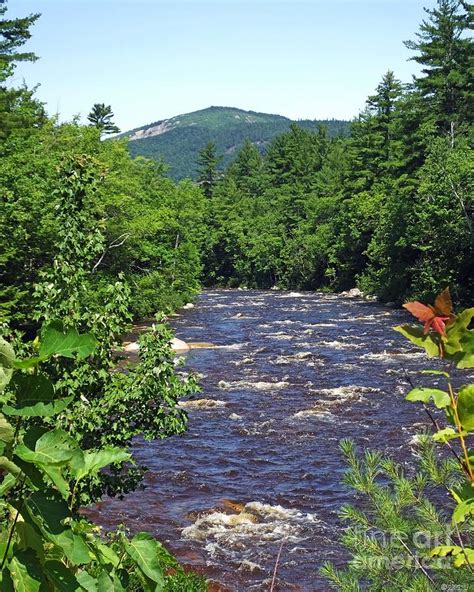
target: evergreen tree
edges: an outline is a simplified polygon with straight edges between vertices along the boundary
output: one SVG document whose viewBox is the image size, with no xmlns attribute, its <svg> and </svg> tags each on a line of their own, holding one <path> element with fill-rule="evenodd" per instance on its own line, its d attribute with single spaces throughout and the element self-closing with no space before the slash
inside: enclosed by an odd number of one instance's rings
<svg viewBox="0 0 474 592">
<path fill-rule="evenodd" d="M 218 166 L 223 157 L 216 154 L 216 146 L 214 142 L 210 141 L 204 148 L 200 150 L 197 163 L 198 167 L 197 168 L 198 175 L 197 182 L 201 187 L 205 196 L 210 199 L 213 195 L 219 178 Z"/>
<path fill-rule="evenodd" d="M 101 134 L 115 134 L 120 132 L 120 129 L 116 126 L 112 120 L 114 116 L 111 106 L 103 103 L 96 103 L 87 117 L 92 126 L 94 126 L 99 129 Z"/>
<path fill-rule="evenodd" d="M 6 137 L 12 129 L 29 127 L 43 118 L 44 114 L 42 106 L 39 102 L 33 100 L 32 93 L 25 88 L 17 89 L 8 88 L 3 84 L 12 75 L 16 62 L 25 61 L 34 61 L 38 58 L 33 52 L 18 51 L 31 37 L 30 28 L 41 15 L 33 14 L 26 17 L 12 19 L 4 18 L 7 10 L 6 2 L 0 9 L 0 140 Z"/>
<path fill-rule="evenodd" d="M 12 72 L 12 68 L 15 62 L 22 61 L 33 61 L 38 58 L 34 53 L 17 51 L 31 38 L 30 28 L 40 16 L 39 14 L 32 14 L 27 17 L 11 19 L 3 18 L 7 10 L 6 2 L 5 5 L 0 7 L 0 81 L 5 80 Z"/>
<path fill-rule="evenodd" d="M 473 41 L 466 34 L 471 26 L 472 8 L 468 3 L 460 0 L 438 0 L 437 8 L 425 10 L 429 18 L 422 22 L 416 41 L 405 41 L 406 47 L 418 53 L 410 59 L 422 65 L 423 75 L 415 78 L 415 84 L 426 104 L 428 117 L 445 132 L 453 135 L 455 124 L 472 121 L 473 96 L 472 71 Z"/>
</svg>

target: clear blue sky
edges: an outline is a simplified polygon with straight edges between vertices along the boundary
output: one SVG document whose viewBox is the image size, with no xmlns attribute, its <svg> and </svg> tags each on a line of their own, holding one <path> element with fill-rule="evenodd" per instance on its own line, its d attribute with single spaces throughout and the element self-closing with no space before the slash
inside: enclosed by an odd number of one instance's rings
<svg viewBox="0 0 474 592">
<path fill-rule="evenodd" d="M 406 83 L 417 70 L 417 63 L 406 61 L 411 54 L 403 45 L 403 40 L 412 39 L 424 15 L 423 6 L 434 7 L 436 0 L 307 0 L 302 2 L 270 0 L 201 2 L 197 0 L 177 0 L 170 2 L 159 0 L 10 0 L 8 14 L 17 16 L 32 12 L 42 12 L 42 17 L 35 26 L 28 49 L 36 52 L 41 58 L 37 63 L 19 66 L 15 74 L 15 83 L 40 84 L 37 95 L 45 101 L 51 114 L 58 113 L 63 120 L 78 114 L 86 115 L 95 101 L 111 104 L 118 124 L 123 130 L 212 105 L 236 106 L 245 109 L 282 114 L 294 118 L 353 118 L 388 68 Z"/>
</svg>

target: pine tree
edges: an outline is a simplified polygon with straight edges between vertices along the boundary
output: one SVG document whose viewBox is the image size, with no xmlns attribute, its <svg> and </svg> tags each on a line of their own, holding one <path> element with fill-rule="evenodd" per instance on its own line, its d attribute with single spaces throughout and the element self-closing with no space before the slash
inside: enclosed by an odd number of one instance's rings
<svg viewBox="0 0 474 592">
<path fill-rule="evenodd" d="M 26 17 L 13 19 L 3 18 L 7 10 L 6 2 L 0 9 L 0 140 L 5 138 L 13 129 L 26 128 L 32 123 L 41 120 L 45 115 L 41 104 L 32 98 L 32 93 L 23 88 L 17 89 L 8 88 L 2 84 L 12 75 L 16 62 L 25 61 L 34 61 L 38 58 L 33 52 L 23 52 L 18 50 L 31 38 L 30 28 L 41 15 L 33 14 Z"/>
<path fill-rule="evenodd" d="M 252 195 L 260 194 L 262 166 L 263 163 L 261 154 L 255 145 L 251 141 L 247 139 L 237 155 L 234 161 L 230 166 L 227 172 L 227 176 L 235 181 L 238 188 Z"/>
<path fill-rule="evenodd" d="M 96 103 L 87 117 L 92 126 L 94 126 L 99 129 L 101 134 L 115 134 L 120 132 L 120 129 L 116 126 L 112 120 L 114 116 L 111 106 L 103 103 Z"/>
<path fill-rule="evenodd" d="M 30 28 L 40 16 L 39 14 L 32 14 L 27 17 L 12 19 L 0 18 L 0 81 L 4 81 L 12 72 L 14 62 L 23 61 L 34 61 L 38 58 L 33 52 L 19 52 L 18 49 L 26 43 L 31 38 Z M 0 7 L 0 17 L 4 16 L 7 10 L 7 6 L 5 5 Z"/>
<path fill-rule="evenodd" d="M 423 75 L 415 78 L 415 84 L 426 104 L 426 111 L 428 118 L 433 120 L 436 125 L 447 133 L 453 134 L 454 126 L 458 124 L 472 121 L 473 94 L 472 71 L 473 41 L 465 34 L 472 25 L 472 7 L 466 2 L 459 0 L 438 0 L 437 8 L 425 10 L 429 18 L 423 21 L 417 34 L 417 40 L 405 41 L 406 47 L 418 53 L 412 59 L 421 65 Z"/>
<path fill-rule="evenodd" d="M 198 175 L 197 181 L 206 197 L 212 198 L 219 177 L 218 166 L 223 157 L 216 154 L 216 146 L 214 142 L 210 141 L 199 153 L 197 164 L 198 165 L 197 169 Z"/>
</svg>

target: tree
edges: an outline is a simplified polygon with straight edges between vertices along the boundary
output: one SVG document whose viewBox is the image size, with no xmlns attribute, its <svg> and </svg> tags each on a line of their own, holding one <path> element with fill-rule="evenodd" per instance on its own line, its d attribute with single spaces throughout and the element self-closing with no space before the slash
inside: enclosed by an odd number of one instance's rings
<svg viewBox="0 0 474 592">
<path fill-rule="evenodd" d="M 27 17 L 12 19 L 0 19 L 0 80 L 5 80 L 12 72 L 14 62 L 23 61 L 34 61 L 38 58 L 33 52 L 22 52 L 16 51 L 22 46 L 31 38 L 30 28 L 40 16 L 39 14 L 32 14 Z M 4 16 L 7 10 L 7 6 L 0 7 L 0 17 Z"/>
<path fill-rule="evenodd" d="M 210 141 L 204 148 L 200 150 L 197 163 L 198 165 L 197 169 L 198 175 L 197 183 L 198 182 L 207 198 L 211 198 L 213 196 L 216 185 L 219 178 L 218 166 L 223 157 L 216 154 L 216 146 L 214 142 Z"/>
<path fill-rule="evenodd" d="M 106 105 L 103 103 L 96 103 L 87 117 L 91 125 L 99 129 L 102 134 L 115 134 L 120 132 L 119 127 L 112 121 L 114 114 L 110 105 Z"/>
<path fill-rule="evenodd" d="M 5 5 L 0 7 L 0 140 L 6 137 L 12 129 L 30 127 L 31 122 L 36 122 L 44 117 L 42 105 L 38 102 L 33 100 L 32 93 L 25 88 L 15 89 L 7 88 L 2 84 L 12 75 L 16 62 L 23 61 L 34 61 L 38 58 L 34 53 L 18 51 L 31 37 L 30 28 L 41 15 L 34 14 L 21 18 L 11 19 L 3 18 L 8 7 Z"/>
<path fill-rule="evenodd" d="M 460 0 L 438 0 L 437 8 L 424 10 L 430 17 L 422 22 L 416 41 L 405 41 L 406 47 L 419 53 L 411 58 L 422 66 L 423 75 L 415 78 L 415 83 L 427 105 L 427 113 L 437 126 L 446 132 L 453 134 L 454 124 L 472 122 L 472 72 L 470 68 L 473 52 L 473 40 L 465 34 L 471 26 L 471 15 L 472 9 L 468 3 Z"/>
</svg>

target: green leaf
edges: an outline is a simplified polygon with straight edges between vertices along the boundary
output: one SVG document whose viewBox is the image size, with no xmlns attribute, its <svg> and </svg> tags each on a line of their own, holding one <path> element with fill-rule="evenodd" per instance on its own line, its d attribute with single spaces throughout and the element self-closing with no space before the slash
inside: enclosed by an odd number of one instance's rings
<svg viewBox="0 0 474 592">
<path fill-rule="evenodd" d="M 464 431 L 460 433 L 450 427 L 448 427 L 443 429 L 436 432 L 432 437 L 434 441 L 444 443 L 457 438 L 468 435 L 468 433 Z"/>
<path fill-rule="evenodd" d="M 446 371 L 434 370 L 430 369 L 428 370 L 422 370 L 421 373 L 423 374 L 436 375 L 443 376 L 447 378 L 451 377 L 450 376 L 449 373 L 445 372 Z"/>
<path fill-rule="evenodd" d="M 50 540 L 60 547 L 63 551 L 67 559 L 74 565 L 84 565 L 90 563 L 92 557 L 88 547 L 80 535 L 74 533 L 72 530 L 68 529 L 57 535 L 50 535 Z"/>
<path fill-rule="evenodd" d="M 114 582 L 106 571 L 102 571 L 98 578 L 98 589 L 97 587 L 98 592 L 115 592 Z"/>
<path fill-rule="evenodd" d="M 9 569 L 14 586 L 15 592 L 39 592 L 43 580 L 41 566 L 33 550 L 28 550 L 24 551 L 16 551 L 9 563 Z"/>
<path fill-rule="evenodd" d="M 394 330 L 400 333 L 416 345 L 424 349 L 429 357 L 438 357 L 440 352 L 438 343 L 430 332 L 426 336 L 421 328 L 409 325 L 405 325 L 394 327 Z"/>
<path fill-rule="evenodd" d="M 84 590 L 88 592 L 98 592 L 97 583 L 97 579 L 91 576 L 90 574 L 83 570 L 76 572 L 76 578 Z"/>
<path fill-rule="evenodd" d="M 99 472 L 103 468 L 109 464 L 128 461 L 132 456 L 123 449 L 116 447 L 109 447 L 95 452 L 84 452 L 82 459 L 78 456 L 78 461 L 70 464 L 75 478 L 78 481 L 86 476 L 91 476 Z"/>
<path fill-rule="evenodd" d="M 105 544 L 100 542 L 96 542 L 96 547 L 100 552 L 102 556 L 103 561 L 113 566 L 113 567 L 117 567 L 120 563 L 120 559 L 113 549 Z"/>
<path fill-rule="evenodd" d="M 461 341 L 462 349 L 462 353 L 459 357 L 459 360 L 456 366 L 461 369 L 470 368 L 474 367 L 474 330 L 470 330 L 465 333 Z"/>
<path fill-rule="evenodd" d="M 474 308 L 469 308 L 461 312 L 456 318 L 453 324 L 449 325 L 446 330 L 447 338 L 445 342 L 444 347 L 448 359 L 458 353 L 462 351 L 463 347 L 461 342 L 467 332 L 467 328 L 471 322 L 471 321 L 474 316 Z"/>
<path fill-rule="evenodd" d="M 44 560 L 44 547 L 43 545 L 44 541 L 40 531 L 36 525 L 28 518 L 30 517 L 24 515 L 22 520 L 18 520 L 15 528 L 17 539 L 17 547 L 21 549 L 33 549 L 40 560 Z"/>
<path fill-rule="evenodd" d="M 5 476 L 0 484 L 0 497 L 1 497 L 5 496 L 8 491 L 9 491 L 14 487 L 18 480 L 18 476 L 13 475 L 10 473 Z"/>
<path fill-rule="evenodd" d="M 26 506 L 33 521 L 46 531 L 49 534 L 58 535 L 65 531 L 64 521 L 71 516 L 67 503 L 59 495 L 55 490 L 49 489 L 37 491 L 30 495 Z"/>
<path fill-rule="evenodd" d="M 464 386 L 459 390 L 458 401 L 458 412 L 461 423 L 464 429 L 471 431 L 474 430 L 474 384 L 472 385 Z"/>
<path fill-rule="evenodd" d="M 11 575 L 7 567 L 5 567 L 0 575 L 1 591 L 4 592 L 14 592 L 13 582 L 11 578 Z"/>
<path fill-rule="evenodd" d="M 70 570 L 61 562 L 55 560 L 45 561 L 44 568 L 44 573 L 47 578 L 54 586 L 54 590 L 60 592 L 73 592 L 81 589 L 80 585 L 78 581 L 71 570 Z"/>
<path fill-rule="evenodd" d="M 4 456 L 0 456 L 0 469 L 2 469 L 15 476 L 17 476 L 21 473 L 21 469 L 12 461 L 8 458 Z"/>
<path fill-rule="evenodd" d="M 39 357 L 45 359 L 53 355 L 59 355 L 63 357 L 83 359 L 92 354 L 96 346 L 96 341 L 93 335 L 87 333 L 80 335 L 75 328 L 64 329 L 63 325 L 59 322 L 53 322 L 42 330 L 39 352 Z"/>
<path fill-rule="evenodd" d="M 15 395 L 15 405 L 8 404 L 4 406 L 2 410 L 6 415 L 15 416 L 38 417 L 48 417 L 62 412 L 70 403 L 74 397 L 70 397 L 63 399 L 54 400 L 54 388 L 52 384 L 46 376 L 40 374 L 30 375 L 18 373 L 11 382 L 12 389 Z"/>
<path fill-rule="evenodd" d="M 4 338 L 0 337 L 0 393 L 10 381 L 13 373 L 12 367 L 15 359 L 15 355 L 12 347 Z"/>
<path fill-rule="evenodd" d="M 25 443 L 18 445 L 15 451 L 18 457 L 27 462 L 44 465 L 53 464 L 53 465 L 66 464 L 73 456 L 78 447 L 77 443 L 64 431 L 60 429 L 56 429 L 42 435 L 36 442 L 34 450 L 28 447 Z"/>
<path fill-rule="evenodd" d="M 162 568 L 158 558 L 159 546 L 157 542 L 150 534 L 142 532 L 135 535 L 131 541 L 126 543 L 126 550 L 129 556 L 133 559 L 144 574 L 147 577 L 157 584 L 156 591 L 163 589 L 165 582 Z"/>
<path fill-rule="evenodd" d="M 68 500 L 70 495 L 70 489 L 69 484 L 64 478 L 62 474 L 61 467 L 41 464 L 41 468 L 54 484 L 65 500 Z"/>
<path fill-rule="evenodd" d="M 8 422 L 4 416 L 0 415 L 0 441 L 4 442 L 4 443 L 8 444 L 12 442 L 14 438 L 14 433 L 15 431 L 12 425 Z"/>
<path fill-rule="evenodd" d="M 451 402 L 450 396 L 447 392 L 437 389 L 431 388 L 419 387 L 411 390 L 406 396 L 406 400 L 414 402 L 420 401 L 426 404 L 428 404 L 432 398 L 437 408 L 443 408 L 449 406 Z"/>
</svg>

